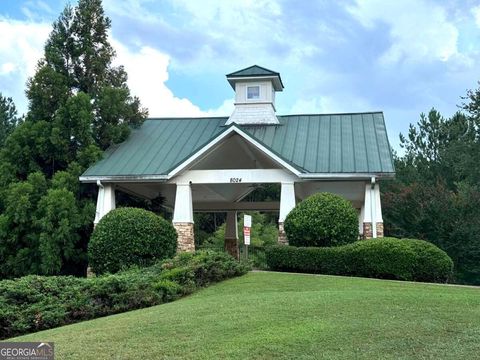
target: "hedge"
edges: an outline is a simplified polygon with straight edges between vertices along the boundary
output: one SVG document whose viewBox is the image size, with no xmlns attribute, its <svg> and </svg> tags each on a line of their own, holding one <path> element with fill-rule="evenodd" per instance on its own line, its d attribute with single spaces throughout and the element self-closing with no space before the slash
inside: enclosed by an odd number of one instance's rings
<svg viewBox="0 0 480 360">
<path fill-rule="evenodd" d="M 268 248 L 266 254 L 268 267 L 272 270 L 340 275 L 429 282 L 446 282 L 452 274 L 453 262 L 445 252 L 434 245 L 423 240 L 407 239 L 383 238 L 381 239 L 361 240 L 352 244 L 336 247 L 308 247 L 276 246 Z"/>
<path fill-rule="evenodd" d="M 177 234 L 172 224 L 150 211 L 138 208 L 127 208 L 114 209 L 102 218 L 93 231 L 88 247 L 89 264 L 95 274 L 114 273 L 127 268 L 133 265 L 148 266 L 157 261 L 174 256 L 177 248 Z"/>
<path fill-rule="evenodd" d="M 238 262 L 227 254 L 210 251 L 200 251 L 195 253 L 183 253 L 173 258 L 146 268 L 133 268 L 123 272 L 90 278 L 78 278 L 70 276 L 28 276 L 12 280 L 0 281 L 0 339 L 51 328 L 108 315 L 155 305 L 174 300 L 197 289 L 222 280 L 244 274 L 248 269 L 246 265 Z"/>
<path fill-rule="evenodd" d="M 284 227 L 289 243 L 294 246 L 337 246 L 355 242 L 358 238 L 359 234 L 358 225 L 358 214 L 349 201 L 338 195 L 327 193 L 316 193 L 299 203 L 287 216 L 284 223 Z"/>
</svg>

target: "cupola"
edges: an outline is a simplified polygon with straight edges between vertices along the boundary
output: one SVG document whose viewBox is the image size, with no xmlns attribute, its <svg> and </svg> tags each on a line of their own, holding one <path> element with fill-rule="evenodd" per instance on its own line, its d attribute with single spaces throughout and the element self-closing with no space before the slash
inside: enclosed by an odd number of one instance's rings
<svg viewBox="0 0 480 360">
<path fill-rule="evenodd" d="M 280 124 L 275 114 L 275 92 L 282 91 L 284 87 L 279 73 L 256 65 L 225 75 L 235 92 L 235 107 L 233 112 L 227 121 L 226 126 L 232 123 L 243 124 L 259 125 L 268 124 Z"/>
</svg>

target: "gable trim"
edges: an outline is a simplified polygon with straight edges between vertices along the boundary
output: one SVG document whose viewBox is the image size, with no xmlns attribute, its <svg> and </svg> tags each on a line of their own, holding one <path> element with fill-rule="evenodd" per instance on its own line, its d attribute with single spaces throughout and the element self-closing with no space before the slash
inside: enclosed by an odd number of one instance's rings
<svg viewBox="0 0 480 360">
<path fill-rule="evenodd" d="M 264 153 L 273 160 L 297 176 L 303 173 L 293 166 L 255 139 L 250 135 L 236 126 L 235 124 L 231 124 L 227 129 L 196 152 L 174 168 L 167 175 L 168 179 L 178 175 L 181 171 L 185 169 L 196 160 L 213 148 L 229 135 L 234 132 L 243 138 L 248 142 Z"/>
</svg>

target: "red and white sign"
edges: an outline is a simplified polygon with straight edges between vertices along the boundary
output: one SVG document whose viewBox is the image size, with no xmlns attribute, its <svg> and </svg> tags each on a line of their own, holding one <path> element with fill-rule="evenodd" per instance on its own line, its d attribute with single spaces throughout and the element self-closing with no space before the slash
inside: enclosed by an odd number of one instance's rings
<svg viewBox="0 0 480 360">
<path fill-rule="evenodd" d="M 252 229 L 248 227 L 244 227 L 244 242 L 246 245 L 250 245 L 250 229 Z"/>
<path fill-rule="evenodd" d="M 243 231 L 244 235 L 244 244 L 246 245 L 250 245 L 251 224 L 251 216 L 249 215 L 244 215 L 244 227 Z"/>
</svg>

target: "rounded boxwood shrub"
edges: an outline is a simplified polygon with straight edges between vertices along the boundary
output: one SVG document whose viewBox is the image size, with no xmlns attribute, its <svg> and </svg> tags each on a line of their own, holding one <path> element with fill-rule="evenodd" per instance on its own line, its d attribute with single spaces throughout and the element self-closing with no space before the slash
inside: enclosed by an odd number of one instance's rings
<svg viewBox="0 0 480 360">
<path fill-rule="evenodd" d="M 354 243 L 336 247 L 310 247 L 276 246 L 267 249 L 266 254 L 267 263 L 270 269 L 282 271 L 314 273 L 378 278 L 430 282 L 446 282 L 452 274 L 453 262 L 447 254 L 433 244 L 422 240 L 409 239 L 383 238 L 379 239 L 361 240 Z"/>
<path fill-rule="evenodd" d="M 359 233 L 358 226 L 358 214 L 349 201 L 337 195 L 329 193 L 317 193 L 307 198 L 301 202 L 288 214 L 284 223 L 284 228 L 290 245 L 295 246 L 318 246 L 322 247 L 343 245 L 358 240 Z"/>
<path fill-rule="evenodd" d="M 171 223 L 149 211 L 137 208 L 119 208 L 111 211 L 101 219 L 95 228 L 90 239 L 88 248 L 89 264 L 95 274 L 102 274 L 107 272 L 114 273 L 134 265 L 147 266 L 158 260 L 172 257 L 176 254 L 177 242 L 177 234 Z"/>
</svg>

